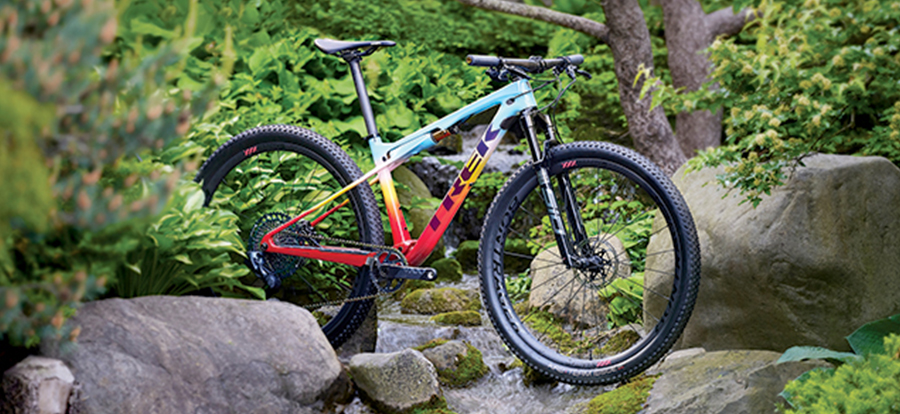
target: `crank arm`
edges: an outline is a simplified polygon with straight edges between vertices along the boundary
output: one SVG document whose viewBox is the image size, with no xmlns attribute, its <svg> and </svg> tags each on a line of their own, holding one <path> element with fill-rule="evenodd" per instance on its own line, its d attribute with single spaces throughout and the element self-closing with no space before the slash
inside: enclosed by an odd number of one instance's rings
<svg viewBox="0 0 900 414">
<path fill-rule="evenodd" d="M 383 264 L 377 265 L 384 277 L 394 279 L 418 280 L 433 281 L 437 278 L 437 272 L 435 269 L 426 267 L 417 267 Z"/>
</svg>

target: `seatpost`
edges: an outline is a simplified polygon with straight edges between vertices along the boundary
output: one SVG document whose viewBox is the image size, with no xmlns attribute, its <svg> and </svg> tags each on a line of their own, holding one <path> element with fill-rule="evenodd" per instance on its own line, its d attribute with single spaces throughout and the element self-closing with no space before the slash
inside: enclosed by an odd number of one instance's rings
<svg viewBox="0 0 900 414">
<path fill-rule="evenodd" d="M 362 114 L 368 134 L 368 139 L 379 139 L 377 128 L 369 99 L 360 66 L 361 57 L 357 56 L 347 56 L 345 58 L 350 66 L 351 73 L 359 99 Z"/>
</svg>

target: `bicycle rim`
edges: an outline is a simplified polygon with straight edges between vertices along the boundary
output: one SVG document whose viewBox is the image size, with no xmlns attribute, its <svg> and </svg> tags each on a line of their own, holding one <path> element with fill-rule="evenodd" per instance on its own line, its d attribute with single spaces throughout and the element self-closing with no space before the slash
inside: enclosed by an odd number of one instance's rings
<svg viewBox="0 0 900 414">
<path fill-rule="evenodd" d="M 484 301 L 501 336 L 521 359 L 544 374 L 571 383 L 612 383 L 637 374 L 662 356 L 679 335 L 694 303 L 699 267 L 693 264 L 696 240 L 689 214 L 682 200 L 666 177 L 635 153 L 606 144 L 582 142 L 551 151 L 550 173 L 566 232 L 580 258 L 589 260 L 592 265 L 578 269 L 566 266 L 559 251 L 534 172 L 529 165 L 513 176 L 492 205 L 484 231 L 480 260 Z M 664 247 L 646 255 L 649 242 Z M 566 199 L 564 188 L 571 187 L 574 203 Z M 576 241 L 577 227 L 583 228 L 583 237 Z"/>
</svg>

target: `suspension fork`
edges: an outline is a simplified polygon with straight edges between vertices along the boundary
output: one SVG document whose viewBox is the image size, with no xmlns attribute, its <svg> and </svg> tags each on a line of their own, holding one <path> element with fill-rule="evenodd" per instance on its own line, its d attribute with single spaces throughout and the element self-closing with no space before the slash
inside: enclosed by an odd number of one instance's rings
<svg viewBox="0 0 900 414">
<path fill-rule="evenodd" d="M 570 268 L 576 265 L 578 257 L 574 250 L 572 242 L 566 233 L 566 229 L 561 214 L 553 184 L 549 175 L 549 169 L 538 141 L 535 129 L 534 116 L 544 116 L 538 113 L 534 107 L 523 111 L 522 118 L 526 137 L 533 161 L 533 167 L 537 176 L 542 196 L 546 205 L 555 239 L 563 262 Z M 572 213 L 576 205 L 571 185 L 567 176 L 561 177 L 560 186 L 563 191 L 564 199 L 566 203 L 567 213 L 571 224 L 576 233 L 576 242 L 579 242 L 585 238 L 584 227 L 580 220 L 580 216 Z M 548 139 L 553 139 L 552 126 L 549 119 L 544 118 L 547 129 Z M 578 216 L 576 222 L 572 222 L 574 216 Z"/>
</svg>

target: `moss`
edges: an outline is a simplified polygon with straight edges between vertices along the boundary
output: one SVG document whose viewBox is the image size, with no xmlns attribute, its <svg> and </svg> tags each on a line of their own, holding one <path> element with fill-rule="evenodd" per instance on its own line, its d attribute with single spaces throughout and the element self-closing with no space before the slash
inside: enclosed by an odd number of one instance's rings
<svg viewBox="0 0 900 414">
<path fill-rule="evenodd" d="M 441 313 L 430 318 L 431 320 L 440 325 L 480 326 L 482 323 L 481 315 L 476 311 L 466 310 L 468 311 L 460 311 Z"/>
<path fill-rule="evenodd" d="M 534 385 L 551 384 L 556 384 L 557 381 L 545 375 L 526 364 L 522 364 L 523 370 L 523 383 L 528 386 Z"/>
<path fill-rule="evenodd" d="M 479 350 L 470 344 L 466 342 L 467 352 L 466 356 L 461 359 L 455 370 L 450 369 L 442 370 L 438 370 L 438 377 L 441 384 L 452 387 L 463 387 L 472 383 L 481 378 L 489 372 L 488 367 L 484 364 L 482 354 Z"/>
<path fill-rule="evenodd" d="M 585 414 L 631 414 L 638 413 L 642 409 L 658 376 L 641 376 L 622 386 L 612 391 L 599 395 L 591 400 L 588 404 Z"/>
<path fill-rule="evenodd" d="M 601 352 L 604 355 L 611 355 L 616 354 L 629 348 L 640 340 L 640 335 L 632 330 L 622 330 L 616 334 L 602 347 Z"/>
<path fill-rule="evenodd" d="M 396 300 L 401 300 L 410 293 L 420 289 L 429 289 L 435 287 L 435 282 L 431 282 L 422 280 L 406 280 L 403 285 L 400 289 L 393 293 L 393 298 Z"/>
<path fill-rule="evenodd" d="M 504 251 L 519 255 L 508 254 L 504 255 L 504 272 L 507 274 L 517 274 L 523 272 L 531 266 L 531 260 L 524 258 L 534 256 L 525 240 L 516 238 L 508 238 L 505 243 Z"/>
<path fill-rule="evenodd" d="M 448 339 L 440 338 L 435 338 L 424 344 L 411 349 L 417 350 L 421 352 L 427 349 L 434 348 L 450 341 Z"/>
<path fill-rule="evenodd" d="M 437 271 L 439 280 L 444 281 L 460 281 L 463 275 L 462 268 L 459 262 L 453 258 L 444 258 L 434 261 L 431 266 Z"/>
<path fill-rule="evenodd" d="M 588 338 L 576 341 L 571 334 L 562 329 L 564 322 L 549 312 L 534 310 L 522 319 L 532 330 L 556 344 L 560 352 L 567 355 L 571 355 L 584 352 L 594 347 L 595 343 L 594 338 Z"/>
<path fill-rule="evenodd" d="M 319 326 L 324 326 L 331 318 L 331 316 L 325 314 L 319 311 L 313 311 L 312 314 L 313 316 L 316 320 Z"/>
<path fill-rule="evenodd" d="M 480 301 L 474 300 L 467 292 L 460 289 L 449 287 L 444 288 L 430 289 L 419 289 L 408 294 L 401 302 L 401 310 L 405 313 L 434 314 L 453 311 L 470 310 L 478 310 L 482 307 Z"/>
<path fill-rule="evenodd" d="M 483 363 L 483 354 L 475 347 L 466 341 L 467 354 L 459 362 L 456 369 L 437 369 L 439 382 L 443 385 L 453 387 L 463 387 L 479 379 L 488 373 L 490 369 Z M 434 348 L 449 342 L 449 340 L 441 338 L 436 338 L 422 345 L 412 348 L 421 352 L 427 349 Z"/>
<path fill-rule="evenodd" d="M 471 272 L 469 273 L 477 272 L 477 254 L 479 245 L 478 241 L 469 240 L 471 241 L 464 241 L 460 243 L 456 251 L 453 253 L 460 264 L 463 272 Z"/>
</svg>

